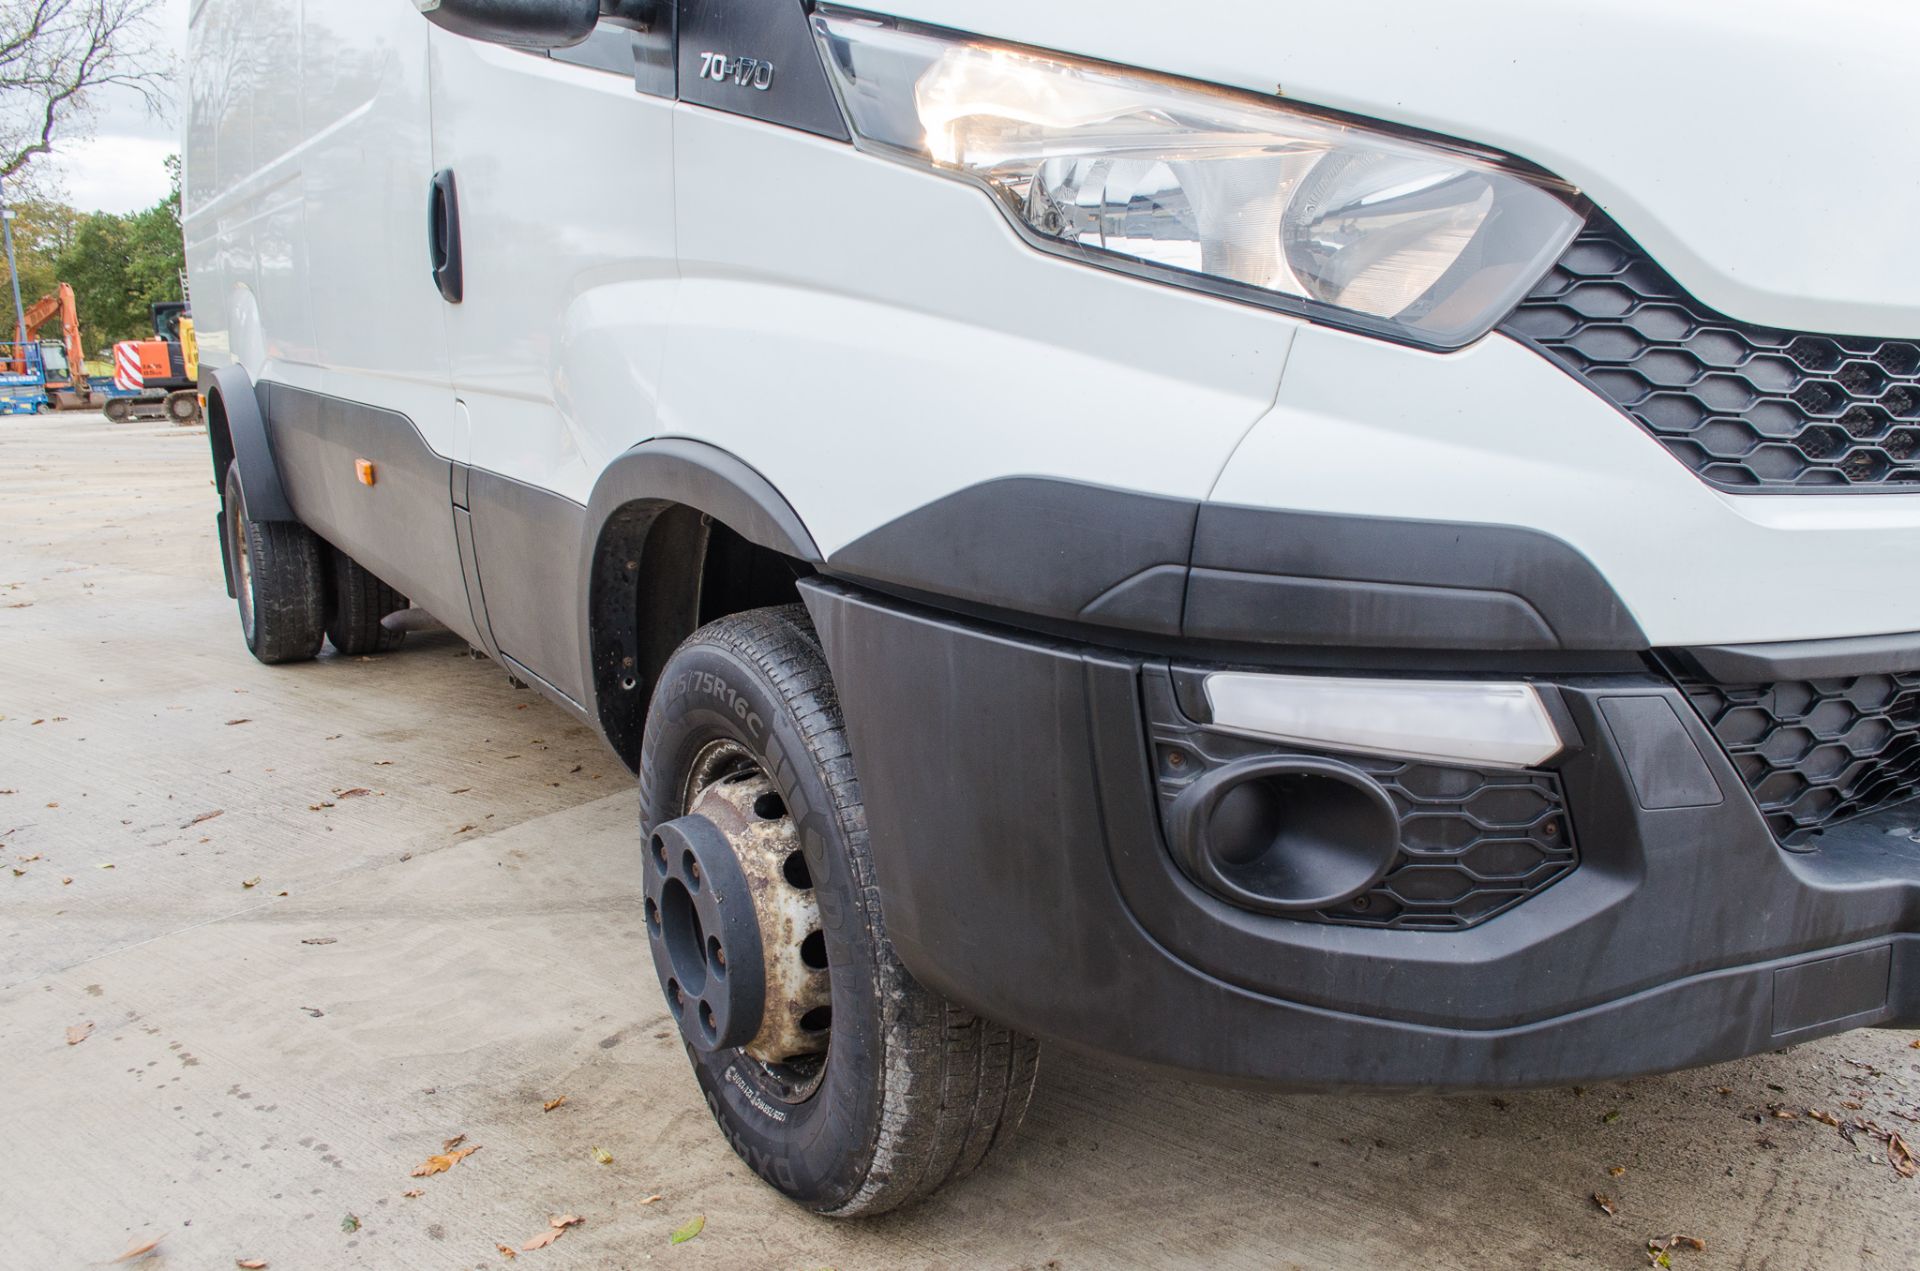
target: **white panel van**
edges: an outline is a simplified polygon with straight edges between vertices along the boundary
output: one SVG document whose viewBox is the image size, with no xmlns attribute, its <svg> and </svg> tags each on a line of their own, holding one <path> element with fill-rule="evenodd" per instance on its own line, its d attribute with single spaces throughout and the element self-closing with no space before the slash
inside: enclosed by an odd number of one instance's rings
<svg viewBox="0 0 1920 1271">
<path fill-rule="evenodd" d="M 1476 1088 L 1582 1082 L 1724 1060 L 1855 1027 L 1920 1024 L 1920 602 L 1898 562 L 1920 551 L 1920 252 L 1915 79 L 1893 50 L 1920 42 L 1920 9 L 1841 0 L 1819 14 L 1770 3 L 1201 0 L 195 0 L 186 218 L 227 577 L 248 646 L 264 664 L 391 649 L 421 609 L 602 735 L 640 782 L 633 855 L 658 982 L 711 1111 L 738 1153 L 774 1187 L 823 1214 L 876 1214 L 975 1168 L 1021 1119 L 1044 1040 L 1157 1071 L 1292 1088 Z"/>
</svg>

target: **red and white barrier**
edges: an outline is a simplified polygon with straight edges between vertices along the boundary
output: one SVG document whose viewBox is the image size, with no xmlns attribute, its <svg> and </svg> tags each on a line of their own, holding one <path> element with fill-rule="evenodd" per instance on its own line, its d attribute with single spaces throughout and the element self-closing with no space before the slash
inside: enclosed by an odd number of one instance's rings
<svg viewBox="0 0 1920 1271">
<path fill-rule="evenodd" d="M 114 378 L 116 386 L 123 391 L 138 392 L 144 390 L 144 378 L 138 346 L 133 342 L 124 342 L 114 346 L 115 374 Z"/>
</svg>

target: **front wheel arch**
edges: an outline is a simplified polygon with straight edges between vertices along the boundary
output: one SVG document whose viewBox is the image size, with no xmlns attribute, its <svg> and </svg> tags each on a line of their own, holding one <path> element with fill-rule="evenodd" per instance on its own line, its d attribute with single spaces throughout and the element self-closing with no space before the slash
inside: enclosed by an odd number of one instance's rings
<svg viewBox="0 0 1920 1271">
<path fill-rule="evenodd" d="M 683 640 L 702 625 L 738 612 L 797 601 L 796 582 L 819 568 L 823 557 L 794 509 L 767 479 L 736 456 L 714 446 L 683 438 L 667 438 L 638 445 L 607 467 L 588 502 L 581 571 L 581 652 L 587 711 L 630 770 L 637 767 L 646 712 L 660 669 Z"/>
</svg>

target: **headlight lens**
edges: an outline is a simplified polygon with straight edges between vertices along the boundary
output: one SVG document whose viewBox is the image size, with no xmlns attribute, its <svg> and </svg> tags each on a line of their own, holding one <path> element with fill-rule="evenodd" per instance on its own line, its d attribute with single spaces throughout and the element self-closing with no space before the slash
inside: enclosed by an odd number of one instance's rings
<svg viewBox="0 0 1920 1271">
<path fill-rule="evenodd" d="M 1569 188 L 1515 171 L 1492 156 L 1357 126 L 1228 91 L 824 8 L 814 15 L 814 28 L 858 146 L 975 181 L 993 193 L 1016 226 L 1035 244 L 1105 265 L 1210 289 L 1429 346 L 1452 349 L 1478 338 L 1509 312 L 1565 248 L 1582 223 Z"/>
</svg>

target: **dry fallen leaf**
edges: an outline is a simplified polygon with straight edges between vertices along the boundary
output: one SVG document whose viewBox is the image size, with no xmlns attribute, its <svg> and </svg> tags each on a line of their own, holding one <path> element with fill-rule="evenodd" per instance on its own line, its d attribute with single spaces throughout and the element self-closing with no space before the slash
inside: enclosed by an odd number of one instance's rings
<svg viewBox="0 0 1920 1271">
<path fill-rule="evenodd" d="M 408 1199 L 417 1198 L 424 1194 L 424 1190 L 419 1188 L 412 1188 L 402 1193 L 403 1197 Z"/>
<path fill-rule="evenodd" d="M 125 1262 L 142 1257 L 152 1252 L 161 1242 L 164 1238 L 164 1233 L 162 1236 L 134 1245 L 112 1260 L 116 1263 Z"/>
<path fill-rule="evenodd" d="M 1807 1114 L 1809 1118 L 1837 1129 L 1840 1124 L 1839 1119 L 1832 1114 L 1819 1110 L 1810 1109 Z"/>
<path fill-rule="evenodd" d="M 597 1163 L 604 1165 L 611 1165 L 614 1160 L 612 1154 L 603 1148 L 597 1146 L 592 1148 L 592 1154 Z"/>
<path fill-rule="evenodd" d="M 449 1138 L 443 1142 L 442 1152 L 450 1152 L 466 1141 L 466 1135 L 462 1133 Z"/>
<path fill-rule="evenodd" d="M 496 1249 L 505 1259 L 510 1260 L 517 1258 L 517 1253 L 512 1247 L 502 1243 L 496 1242 Z"/>
<path fill-rule="evenodd" d="M 583 1217 L 573 1214 L 550 1218 L 549 1229 L 540 1233 L 523 1243 L 521 1247 L 522 1251 L 530 1251 L 549 1246 L 555 1241 L 570 1227 L 584 1222 Z"/>
<path fill-rule="evenodd" d="M 1672 1235 L 1663 1240 L 1650 1238 L 1647 1242 L 1646 1254 L 1649 1265 L 1665 1268 L 1669 1268 L 1673 1265 L 1668 1252 L 1673 1249 L 1683 1247 L 1704 1253 L 1706 1246 L 1704 1240 L 1684 1235 Z"/>
<path fill-rule="evenodd" d="M 1910 1150 L 1898 1132 L 1889 1131 L 1887 1137 L 1888 1157 L 1889 1163 L 1901 1177 L 1913 1177 L 1916 1170 L 1916 1164 Z"/>
<path fill-rule="evenodd" d="M 434 1175 L 449 1170 L 454 1165 L 480 1149 L 477 1145 L 431 1157 L 411 1172 L 413 1177 L 422 1177 Z"/>
<path fill-rule="evenodd" d="M 224 809 L 216 809 L 199 814 L 181 824 L 180 829 L 186 829 L 222 816 Z"/>
<path fill-rule="evenodd" d="M 553 1099 L 543 1103 L 543 1112 L 550 1112 L 565 1104 L 568 1096 L 562 1095 Z"/>
<path fill-rule="evenodd" d="M 1623 1176 L 1626 1171 L 1626 1167 L 1622 1165 L 1616 1165 L 1608 1168 L 1608 1174 L 1612 1177 L 1617 1178 Z"/>
<path fill-rule="evenodd" d="M 300 941 L 304 945 L 309 945 L 322 946 L 337 943 L 337 938 L 328 936 L 330 937 L 321 937 L 307 938 Z"/>
<path fill-rule="evenodd" d="M 660 1202 L 663 1198 L 662 1194 L 652 1194 L 638 1202 L 642 1206 L 648 1206 Z"/>
<path fill-rule="evenodd" d="M 670 1246 L 675 1246 L 690 1241 L 700 1235 L 704 1229 L 706 1218 L 702 1215 L 694 1218 L 673 1232 L 670 1237 Z"/>
<path fill-rule="evenodd" d="M 369 788 L 354 788 L 335 792 L 336 800 L 343 800 L 368 796 L 374 793 Z"/>
<path fill-rule="evenodd" d="M 64 876 L 61 880 L 63 886 L 72 884 L 73 880 L 71 876 Z"/>
<path fill-rule="evenodd" d="M 1909 1042 L 1909 1048 L 1916 1049 L 1920 1049 L 1920 1038 Z"/>
<path fill-rule="evenodd" d="M 93 1022 L 89 1021 L 78 1025 L 70 1026 L 66 1029 L 66 1045 L 71 1046 L 76 1045 L 87 1039 L 95 1028 Z"/>
<path fill-rule="evenodd" d="M 1770 1115 L 1776 1119 L 1798 1119 L 1799 1113 L 1783 1105 L 1775 1104 L 1769 1106 Z"/>
<path fill-rule="evenodd" d="M 236 1259 L 236 1267 L 241 1268 L 245 1271 L 259 1271 L 270 1266 L 266 1259 Z"/>
<path fill-rule="evenodd" d="M 1607 1194 L 1597 1192 L 1591 1197 L 1597 1207 L 1609 1217 L 1617 1216 L 1618 1208 Z"/>
</svg>

